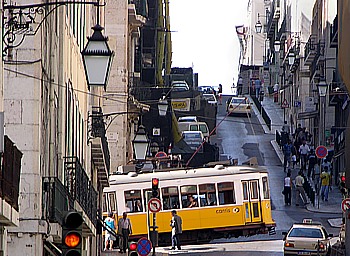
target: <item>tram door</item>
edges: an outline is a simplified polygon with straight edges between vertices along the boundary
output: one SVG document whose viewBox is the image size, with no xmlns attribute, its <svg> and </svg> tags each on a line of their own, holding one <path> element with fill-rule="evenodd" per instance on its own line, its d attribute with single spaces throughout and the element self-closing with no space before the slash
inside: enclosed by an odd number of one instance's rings
<svg viewBox="0 0 350 256">
<path fill-rule="evenodd" d="M 242 181 L 243 199 L 243 203 L 245 214 L 245 223 L 261 222 L 261 210 L 260 197 L 259 184 L 259 180 L 250 180 L 246 181 Z"/>
</svg>

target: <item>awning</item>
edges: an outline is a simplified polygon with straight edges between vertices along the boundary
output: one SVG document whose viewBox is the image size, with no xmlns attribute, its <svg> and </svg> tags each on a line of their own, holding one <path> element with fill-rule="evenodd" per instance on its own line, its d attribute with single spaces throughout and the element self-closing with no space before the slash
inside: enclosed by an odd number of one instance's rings
<svg viewBox="0 0 350 256">
<path fill-rule="evenodd" d="M 298 114 L 298 118 L 297 118 L 298 120 L 303 119 L 308 119 L 315 118 L 319 113 L 317 109 L 316 111 L 306 112 L 302 112 Z"/>
</svg>

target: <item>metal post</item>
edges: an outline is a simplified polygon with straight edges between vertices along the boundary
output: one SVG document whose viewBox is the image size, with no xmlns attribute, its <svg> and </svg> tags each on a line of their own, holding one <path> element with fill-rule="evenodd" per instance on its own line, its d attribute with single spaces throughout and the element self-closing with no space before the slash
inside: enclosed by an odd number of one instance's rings
<svg viewBox="0 0 350 256">
<path fill-rule="evenodd" d="M 347 209 L 345 213 L 345 250 L 346 256 L 350 256 L 350 209 Z"/>
<path fill-rule="evenodd" d="M 153 231 L 155 237 L 156 235 L 156 213 L 153 213 Z M 153 247 L 153 251 L 152 256 L 156 256 L 156 254 L 155 250 L 157 242 L 155 241 L 154 242 L 152 245 Z M 154 241 L 155 240 L 157 239 L 154 237 Z"/>
<path fill-rule="evenodd" d="M 283 119 L 285 124 L 286 118 L 285 119 L 286 112 L 285 114 L 286 110 L 286 107 L 283 107 Z"/>
<path fill-rule="evenodd" d="M 325 115 L 325 96 L 320 96 L 320 115 L 319 132 L 319 145 L 323 145 L 324 143 L 324 133 L 325 127 L 324 129 Z"/>
</svg>

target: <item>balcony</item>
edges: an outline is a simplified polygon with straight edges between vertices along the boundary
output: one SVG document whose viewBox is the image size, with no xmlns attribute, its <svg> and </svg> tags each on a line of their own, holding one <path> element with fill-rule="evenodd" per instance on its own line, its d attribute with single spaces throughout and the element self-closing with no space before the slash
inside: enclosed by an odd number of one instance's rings
<svg viewBox="0 0 350 256">
<path fill-rule="evenodd" d="M 129 0 L 128 3 L 128 10 L 129 24 L 133 26 L 139 27 L 145 24 L 147 20 L 148 12 L 146 0 Z"/>
<path fill-rule="evenodd" d="M 267 29 L 267 38 L 269 39 L 273 39 L 274 41 L 275 30 L 277 29 L 278 21 L 280 17 L 280 0 L 274 0 L 272 4 L 271 10 L 270 14 L 268 18 Z"/>
<path fill-rule="evenodd" d="M 79 210 L 79 207 L 89 219 L 89 223 L 85 221 L 90 230 L 95 229 L 97 222 L 97 198 L 98 194 L 94 188 L 85 171 L 79 161 L 77 157 L 71 156 L 73 157 L 66 157 L 64 162 L 65 174 L 65 180 L 64 185 L 70 198 L 74 201 L 74 209 Z M 75 204 L 78 202 L 79 206 Z M 92 228 L 91 223 L 93 226 Z"/>
<path fill-rule="evenodd" d="M 110 154 L 107 140 L 106 135 L 106 131 L 102 109 L 99 107 L 92 107 L 91 124 L 92 122 L 91 134 L 92 138 L 91 139 L 91 147 L 92 161 L 97 169 L 97 175 L 100 182 L 102 186 L 109 186 L 110 161 Z"/>
<path fill-rule="evenodd" d="M 333 48 L 337 48 L 338 44 L 338 15 L 334 18 L 333 23 L 331 26 L 330 33 L 330 47 Z"/>
<path fill-rule="evenodd" d="M 19 210 L 18 200 L 19 194 L 19 183 L 20 179 L 21 163 L 22 153 L 6 135 L 4 137 L 4 149 L 3 162 L 1 167 L 0 176 L 0 197 L 1 201 L 0 208 L 0 225 L 11 226 L 18 226 Z"/>
<path fill-rule="evenodd" d="M 317 54 L 317 49 L 316 36 L 311 34 L 305 46 L 304 54 L 305 60 L 305 65 L 310 66 L 311 66 Z"/>
</svg>

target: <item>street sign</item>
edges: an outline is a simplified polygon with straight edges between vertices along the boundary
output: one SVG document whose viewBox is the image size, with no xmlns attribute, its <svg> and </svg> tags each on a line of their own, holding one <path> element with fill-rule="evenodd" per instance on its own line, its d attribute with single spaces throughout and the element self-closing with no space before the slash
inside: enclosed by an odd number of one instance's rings
<svg viewBox="0 0 350 256">
<path fill-rule="evenodd" d="M 284 101 L 282 103 L 281 107 L 284 108 L 289 108 L 289 104 L 287 100 L 288 99 L 284 99 Z"/>
<path fill-rule="evenodd" d="M 169 156 L 165 153 L 166 152 L 160 151 L 154 156 L 157 158 L 165 158 Z"/>
<path fill-rule="evenodd" d="M 161 209 L 161 201 L 157 198 L 151 198 L 148 202 L 148 209 L 153 213 L 159 212 Z"/>
<path fill-rule="evenodd" d="M 328 151 L 326 147 L 321 145 L 322 146 L 318 146 L 316 149 L 316 153 L 315 151 L 317 157 L 320 158 L 324 158 L 328 155 Z"/>
<path fill-rule="evenodd" d="M 347 198 L 343 200 L 341 205 L 343 213 L 344 212 L 346 212 L 346 210 L 350 209 L 350 198 Z"/>
<path fill-rule="evenodd" d="M 137 251 L 140 256 L 147 256 L 151 251 L 152 247 L 151 243 L 148 239 L 143 237 L 144 238 L 139 239 L 137 245 Z"/>
</svg>

